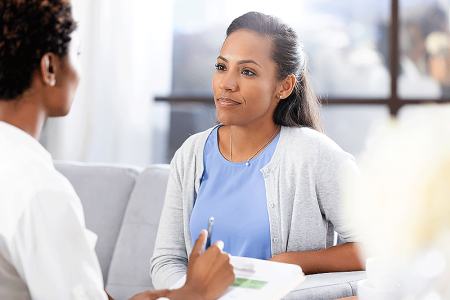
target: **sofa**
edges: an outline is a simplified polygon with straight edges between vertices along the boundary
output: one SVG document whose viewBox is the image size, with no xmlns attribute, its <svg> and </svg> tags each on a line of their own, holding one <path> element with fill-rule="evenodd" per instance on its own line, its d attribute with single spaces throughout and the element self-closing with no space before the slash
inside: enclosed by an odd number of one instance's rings
<svg viewBox="0 0 450 300">
<path fill-rule="evenodd" d="M 117 300 L 128 299 L 136 294 L 149 289 L 153 289 L 152 281 L 149 274 L 150 264 L 150 259 L 152 255 L 170 169 L 169 165 L 161 164 L 151 165 L 145 168 L 126 165 L 96 164 L 54 161 L 55 168 L 65 176 L 71 182 L 80 198 L 83 205 L 87 227 L 98 235 L 96 250 L 102 271 L 105 288 L 112 297 Z M 344 272 L 307 275 L 306 280 L 283 299 L 335 299 L 356 295 L 357 281 L 367 278 L 364 271 L 358 272 Z"/>
</svg>

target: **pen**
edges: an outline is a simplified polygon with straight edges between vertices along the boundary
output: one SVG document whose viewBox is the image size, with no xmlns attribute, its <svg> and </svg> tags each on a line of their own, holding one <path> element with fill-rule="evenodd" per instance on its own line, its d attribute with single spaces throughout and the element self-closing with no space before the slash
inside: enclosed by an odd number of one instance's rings
<svg viewBox="0 0 450 300">
<path fill-rule="evenodd" d="M 208 232 L 206 246 L 206 250 L 209 246 L 210 248 L 211 242 L 211 237 L 212 227 L 214 223 L 214 217 L 210 217 L 208 221 Z"/>
</svg>

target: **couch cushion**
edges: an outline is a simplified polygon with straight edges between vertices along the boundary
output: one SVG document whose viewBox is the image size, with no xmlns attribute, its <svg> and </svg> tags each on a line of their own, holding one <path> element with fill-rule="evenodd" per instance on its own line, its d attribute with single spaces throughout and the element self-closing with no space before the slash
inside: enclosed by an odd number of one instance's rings
<svg viewBox="0 0 450 300">
<path fill-rule="evenodd" d="M 106 288 L 109 293 L 115 300 L 128 299 L 134 295 L 149 289 L 153 289 L 152 281 L 149 274 L 150 266 L 150 259 L 153 253 L 156 236 L 165 196 L 166 188 L 170 170 L 169 165 L 152 165 L 143 171 L 138 178 L 127 207 L 123 222 L 116 245 L 110 267 Z"/>
<path fill-rule="evenodd" d="M 81 200 L 84 210 L 86 222 L 86 227 L 94 232 L 98 235 L 98 239 L 96 247 L 96 251 L 103 275 L 103 279 L 105 284 L 112 256 L 127 204 L 139 173 L 139 169 L 134 167 L 91 164 L 55 161 L 54 164 L 56 169 L 64 175 L 70 181 Z"/>
<path fill-rule="evenodd" d="M 356 295 L 356 283 L 361 280 L 366 278 L 366 271 L 356 271 L 354 272 L 344 272 L 326 273 L 307 275 L 305 281 L 297 287 L 285 297 L 282 299 L 289 300 L 305 299 L 312 300 L 328 300 L 354 296 Z"/>
</svg>

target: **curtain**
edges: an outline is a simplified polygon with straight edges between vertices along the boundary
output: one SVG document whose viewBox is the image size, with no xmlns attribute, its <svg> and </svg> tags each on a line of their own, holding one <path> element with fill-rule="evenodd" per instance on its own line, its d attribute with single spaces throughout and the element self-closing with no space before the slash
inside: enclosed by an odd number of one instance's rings
<svg viewBox="0 0 450 300">
<path fill-rule="evenodd" d="M 125 0 L 72 0 L 74 18 L 79 22 L 77 31 L 81 40 L 81 59 L 83 67 L 83 75 L 70 113 L 66 117 L 49 119 L 45 126 L 45 145 L 55 159 L 90 162 L 109 162 L 144 166 L 152 162 L 153 100 L 155 95 L 170 95 L 172 76 L 173 13 L 173 1 Z"/>
</svg>

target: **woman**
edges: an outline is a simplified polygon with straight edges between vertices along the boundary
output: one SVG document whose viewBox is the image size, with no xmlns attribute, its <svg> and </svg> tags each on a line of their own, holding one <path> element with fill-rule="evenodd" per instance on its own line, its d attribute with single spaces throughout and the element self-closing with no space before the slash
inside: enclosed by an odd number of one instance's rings
<svg viewBox="0 0 450 300">
<path fill-rule="evenodd" d="M 352 232 L 345 227 L 340 209 L 340 196 L 339 181 L 343 172 L 358 172 L 353 158 L 323 134 L 319 116 L 319 105 L 308 84 L 306 58 L 294 31 L 277 19 L 260 13 L 250 12 L 234 20 L 227 30 L 227 36 L 217 60 L 213 89 L 219 126 L 190 137 L 176 153 L 171 164 L 171 172 L 153 258 L 151 271 L 154 285 L 159 288 L 171 286 L 184 272 L 193 243 L 192 237 L 205 228 L 210 217 L 215 218 L 211 239 L 224 239 L 225 250 L 231 254 L 300 265 L 305 273 L 361 270 Z M 333 228 L 339 233 L 341 239 L 348 243 L 333 247 Z"/>
<path fill-rule="evenodd" d="M 0 299 L 108 299 L 104 291 L 101 270 L 95 252 L 96 235 L 86 228 L 81 203 L 69 181 L 56 171 L 50 155 L 38 142 L 45 120 L 49 117 L 65 116 L 69 111 L 81 76 L 79 57 L 79 42 L 75 30 L 76 26 L 71 13 L 71 4 L 69 0 L 2 0 L 0 4 L 0 18 L 2 26 L 0 34 Z M 186 285 L 179 290 L 149 291 L 136 295 L 133 299 L 154 299 L 163 296 L 173 299 L 215 299 L 233 282 L 234 278 L 228 255 L 222 254 L 218 247 L 211 247 L 202 255 L 207 233 L 203 231 L 195 245 L 191 258 Z"/>
</svg>

